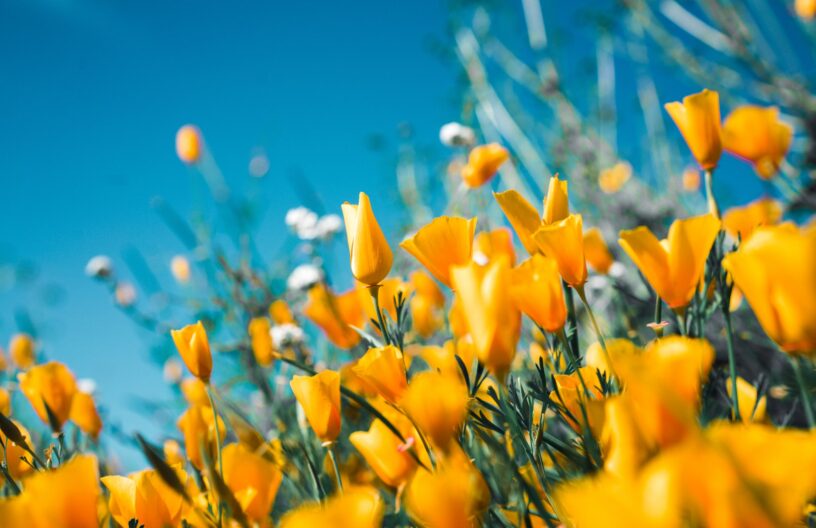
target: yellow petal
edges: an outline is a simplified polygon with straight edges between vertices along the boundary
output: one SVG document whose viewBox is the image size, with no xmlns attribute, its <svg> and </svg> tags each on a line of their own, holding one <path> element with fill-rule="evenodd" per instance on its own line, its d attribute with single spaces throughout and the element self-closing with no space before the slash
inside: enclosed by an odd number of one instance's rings
<svg viewBox="0 0 816 528">
<path fill-rule="evenodd" d="M 721 129 L 719 103 L 719 96 L 717 92 L 704 89 L 702 92 L 685 97 L 682 103 L 674 102 L 666 104 L 665 108 L 672 118 L 683 136 L 689 148 L 699 164 L 703 169 L 710 170 L 716 167 L 722 152 Z"/>
<path fill-rule="evenodd" d="M 538 213 L 532 205 L 514 189 L 499 193 L 494 193 L 495 198 L 525 248 L 531 255 L 538 252 L 538 248 L 531 235 L 538 229 L 541 224 L 541 219 Z"/>
<path fill-rule="evenodd" d="M 587 274 L 586 263 L 584 255 L 582 216 L 573 214 L 554 224 L 542 226 L 539 230 L 534 233 L 534 239 L 544 253 L 555 259 L 558 265 L 559 272 L 564 280 L 573 287 L 580 287 L 586 282 Z"/>
<path fill-rule="evenodd" d="M 450 287 L 450 267 L 467 264 L 472 258 L 473 239 L 476 226 L 476 218 L 468 219 L 457 217 L 442 216 L 435 219 L 430 223 L 421 228 L 414 236 L 402 242 L 401 247 L 418 260 L 437 280 Z"/>
<path fill-rule="evenodd" d="M 346 231 L 349 244 L 352 273 L 357 280 L 370 286 L 377 285 L 387 276 L 390 271 L 393 260 L 393 255 L 390 248 L 373 212 L 368 196 L 361 192 L 359 196 L 359 202 L 356 208 L 346 205 L 343 209 L 343 213 L 346 220 Z"/>
</svg>

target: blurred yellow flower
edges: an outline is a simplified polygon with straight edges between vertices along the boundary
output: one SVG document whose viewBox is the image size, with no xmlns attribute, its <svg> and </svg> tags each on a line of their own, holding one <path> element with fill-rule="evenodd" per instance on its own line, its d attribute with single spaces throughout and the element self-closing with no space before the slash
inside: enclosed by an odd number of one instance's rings
<svg viewBox="0 0 816 528">
<path fill-rule="evenodd" d="M 212 369 L 212 358 L 207 333 L 200 320 L 197 323 L 186 326 L 178 330 L 171 330 L 171 335 L 178 351 L 182 359 L 192 374 L 205 383 L 209 383 Z"/>
<path fill-rule="evenodd" d="M 295 324 L 295 319 L 288 304 L 282 299 L 278 299 L 271 303 L 269 310 L 269 314 L 273 321 L 276 325 L 289 324 Z"/>
<path fill-rule="evenodd" d="M 44 364 L 33 367 L 26 372 L 19 375 L 20 388 L 42 421 L 46 424 L 50 424 L 46 408 L 46 404 L 50 409 L 56 422 L 56 426 L 60 427 L 69 419 L 74 396 L 77 391 L 76 382 L 73 374 L 64 364 L 57 362 L 49 362 Z"/>
<path fill-rule="evenodd" d="M 211 408 L 195 405 L 191 405 L 177 421 L 177 426 L 183 435 L 187 457 L 193 466 L 200 470 L 204 469 L 204 454 L 201 449 L 205 449 L 209 458 L 213 460 L 216 453 L 216 428 Z M 225 425 L 219 416 L 218 421 L 218 441 L 222 443 L 226 435 Z"/>
<path fill-rule="evenodd" d="M 3 415 L 8 416 L 11 414 L 11 396 L 9 392 L 6 388 L 0 387 L 0 411 Z"/>
<path fill-rule="evenodd" d="M 533 234 L 543 225 L 549 225 L 569 217 L 568 190 L 568 181 L 560 180 L 557 174 L 550 179 L 547 195 L 544 202 L 543 213 L 540 217 L 534 206 L 516 191 L 512 190 L 493 194 L 496 200 L 525 248 L 531 255 L 540 251 L 539 246 L 533 238 Z"/>
<path fill-rule="evenodd" d="M 376 488 L 368 486 L 346 488 L 343 494 L 331 498 L 323 504 L 317 503 L 308 503 L 290 511 L 281 520 L 279 528 L 310 528 L 321 527 L 344 528 L 380 528 L 385 510 L 385 505 Z"/>
<path fill-rule="evenodd" d="M 391 344 L 383 347 L 371 348 L 358 360 L 354 370 L 368 385 L 376 390 L 378 394 L 387 400 L 394 403 L 398 402 L 408 386 L 406 375 L 406 369 L 403 356 L 399 349 Z"/>
<path fill-rule="evenodd" d="M 632 173 L 632 167 L 628 162 L 622 161 L 609 168 L 601 171 L 598 181 L 600 189 L 607 194 L 613 194 L 618 192 L 631 177 Z"/>
<path fill-rule="evenodd" d="M 723 215 L 722 219 L 723 227 L 731 236 L 744 242 L 749 238 L 754 229 L 760 226 L 775 225 L 781 221 L 783 213 L 783 208 L 781 203 L 771 198 L 763 197 L 744 206 L 732 208 L 726 211 Z"/>
<path fill-rule="evenodd" d="M 297 400 L 301 406 L 308 421 L 317 437 L 324 442 L 333 442 L 340 433 L 341 424 L 340 403 L 340 373 L 333 371 L 327 370 L 312 376 L 293 376 L 290 385 Z"/>
<path fill-rule="evenodd" d="M 303 309 L 303 315 L 321 328 L 328 339 L 336 346 L 343 349 L 349 349 L 355 346 L 361 339 L 359 334 L 349 326 L 361 328 L 365 322 L 365 316 L 358 292 L 355 288 L 336 296 L 327 286 L 321 283 L 309 289 L 307 302 Z"/>
<path fill-rule="evenodd" d="M 450 269 L 454 266 L 461 266 L 466 264 L 472 259 L 473 242 L 476 226 L 476 218 L 467 219 L 459 217 L 442 216 L 435 219 L 421 228 L 411 237 L 403 241 L 400 245 L 403 249 L 413 256 L 438 280 L 447 286 L 451 287 Z"/>
<path fill-rule="evenodd" d="M 180 160 L 187 164 L 195 164 L 200 161 L 203 153 L 203 141 L 200 130 L 196 126 L 187 124 L 181 127 L 176 134 L 176 152 Z"/>
<path fill-rule="evenodd" d="M 719 94 L 715 91 L 707 90 L 685 97 L 682 103 L 678 102 L 666 103 L 665 108 L 680 131 L 693 155 L 703 170 L 712 170 L 717 166 L 722 152 L 722 140 L 721 121 L 719 103 Z"/>
<path fill-rule="evenodd" d="M 176 255 L 171 259 L 170 266 L 171 272 L 174 278 L 181 284 L 186 284 L 189 282 L 191 273 L 189 261 L 183 255 Z"/>
<path fill-rule="evenodd" d="M 534 240 L 545 254 L 555 259 L 561 277 L 571 286 L 575 288 L 581 288 L 586 281 L 587 275 L 586 261 L 584 255 L 583 228 L 582 215 L 571 214 L 564 219 L 552 224 L 542 226 L 533 235 Z"/>
<path fill-rule="evenodd" d="M 97 439 L 102 429 L 103 425 L 102 421 L 97 409 L 96 404 L 92 395 L 78 390 L 73 396 L 70 413 L 70 420 L 81 429 L 85 433 L 95 440 Z"/>
<path fill-rule="evenodd" d="M 492 143 L 485 145 L 477 146 L 470 151 L 467 164 L 462 169 L 461 173 L 463 182 L 467 187 L 472 188 L 480 187 L 492 179 L 498 171 L 501 165 L 509 159 L 509 153 L 505 148 L 496 143 Z"/>
<path fill-rule="evenodd" d="M 185 460 L 181 447 L 177 441 L 172 439 L 167 439 L 163 444 L 163 452 L 166 462 L 170 465 L 184 465 Z"/>
<path fill-rule="evenodd" d="M 269 319 L 265 317 L 255 317 L 250 320 L 248 327 L 248 333 L 250 337 L 251 346 L 256 362 L 263 367 L 268 367 L 274 362 L 275 354 L 274 346 L 270 332 L 271 328 L 271 324 Z"/>
<path fill-rule="evenodd" d="M 816 0 L 795 0 L 794 6 L 797 15 L 801 18 L 808 21 L 812 20 L 816 14 Z"/>
<path fill-rule="evenodd" d="M 368 431 L 357 431 L 349 435 L 349 441 L 361 454 L 379 478 L 387 485 L 391 487 L 400 487 L 411 475 L 417 465 L 401 441 L 382 421 L 375 419 L 371 424 Z M 412 437 L 416 443 L 419 439 Z M 395 422 L 389 416 L 389 421 Z M 401 420 L 406 420 L 403 416 Z"/>
<path fill-rule="evenodd" d="M 764 179 L 769 179 L 776 174 L 788 151 L 793 137 L 793 128 L 779 119 L 779 109 L 775 107 L 766 108 L 752 105 L 745 105 L 737 108 L 727 116 L 723 124 L 723 145 L 725 150 L 751 163 L 759 176 Z"/>
<path fill-rule="evenodd" d="M 738 376 L 736 380 L 737 388 L 737 394 L 741 420 L 745 423 L 758 422 L 764 422 L 766 417 L 767 397 L 758 398 L 757 388 L 752 384 L 743 378 Z M 726 387 L 729 398 L 732 397 L 732 385 L 726 382 Z"/>
<path fill-rule="evenodd" d="M 515 266 L 515 251 L 513 245 L 513 241 L 512 232 L 506 228 L 498 228 L 491 231 L 484 231 L 478 234 L 474 241 L 473 260 L 481 264 L 485 264 L 503 255 L 507 257 L 508 261 L 511 266 Z"/>
<path fill-rule="evenodd" d="M 24 370 L 30 367 L 34 364 L 36 359 L 34 341 L 30 335 L 24 333 L 20 333 L 13 336 L 9 345 L 9 355 L 12 362 L 19 369 Z"/>
<path fill-rule="evenodd" d="M 606 401 L 604 409 L 604 423 L 600 438 L 604 449 L 604 468 L 606 472 L 625 478 L 634 476 L 637 471 L 650 455 L 652 447 L 643 436 L 638 425 L 638 417 L 627 398 L 619 395 L 611 398 Z"/>
<path fill-rule="evenodd" d="M 242 443 L 233 443 L 224 447 L 222 452 L 223 468 L 223 479 L 241 505 L 247 517 L 252 521 L 262 525 L 269 515 L 282 480 L 282 474 L 273 462 L 258 453 L 251 450 Z"/>
<path fill-rule="evenodd" d="M 604 421 L 604 407 L 603 396 L 595 367 L 584 366 L 570 374 L 557 374 L 553 376 L 557 389 L 550 392 L 549 399 L 556 404 L 563 407 L 566 412 L 562 414 L 567 423 L 576 433 L 581 434 L 587 426 L 595 438 L 599 438 L 603 429 Z"/>
<path fill-rule="evenodd" d="M 603 373 L 612 374 L 611 370 L 607 362 L 607 354 L 614 364 L 620 358 L 624 358 L 639 354 L 642 350 L 630 340 L 621 338 L 612 338 L 605 341 L 607 353 L 605 353 L 600 342 L 594 342 L 586 349 L 585 358 L 586 365 L 599 370 Z"/>
<path fill-rule="evenodd" d="M 0 431 L 0 440 L 6 447 L 5 459 L 7 460 L 7 464 L 8 471 L 12 478 L 18 480 L 32 472 L 35 469 L 27 461 L 29 456 L 27 452 L 23 447 L 8 439 L 2 431 Z M 30 446 L 36 445 L 27 429 L 15 419 L 13 422 L 17 427 Z M 4 476 L 0 473 L 0 482 L 4 482 Z"/>
<path fill-rule="evenodd" d="M 176 526 L 181 522 L 183 507 L 183 498 L 163 481 L 157 471 L 151 469 L 137 472 L 127 477 L 121 476 L 106 476 L 101 478 L 102 483 L 110 492 L 109 505 L 111 516 L 122 527 L 128 526 L 131 519 L 137 519 L 139 526 Z M 176 474 L 182 482 L 186 481 L 187 477 L 184 471 L 176 468 Z"/>
<path fill-rule="evenodd" d="M 373 212 L 369 198 L 365 193 L 361 192 L 358 199 L 358 204 L 354 205 L 347 202 L 341 206 L 345 224 L 351 264 L 352 275 L 359 281 L 369 286 L 374 286 L 380 283 L 389 273 L 393 262 L 393 254 Z"/>
<path fill-rule="evenodd" d="M 682 175 L 682 186 L 684 191 L 689 192 L 696 192 L 699 190 L 701 182 L 700 172 L 694 168 L 687 168 Z"/>
<path fill-rule="evenodd" d="M 510 289 L 510 294 L 517 308 L 527 315 L 539 326 L 548 332 L 555 333 L 562 329 L 566 321 L 567 313 L 563 289 L 555 260 L 536 253 L 513 270 Z"/>
<path fill-rule="evenodd" d="M 416 425 L 420 432 L 428 436 L 435 446 L 442 450 L 446 450 L 467 416 L 469 397 L 467 387 L 460 379 L 438 373 L 434 371 L 423 371 L 413 376 L 401 404 Z"/>
<path fill-rule="evenodd" d="M 606 275 L 615 261 L 605 241 L 601 232 L 596 226 L 585 231 L 583 237 L 583 243 L 585 258 L 588 265 L 598 273 Z"/>
<path fill-rule="evenodd" d="M 209 407 L 210 403 L 206 384 L 197 378 L 185 378 L 180 384 L 180 388 L 183 396 L 188 404 L 198 406 Z"/>
</svg>

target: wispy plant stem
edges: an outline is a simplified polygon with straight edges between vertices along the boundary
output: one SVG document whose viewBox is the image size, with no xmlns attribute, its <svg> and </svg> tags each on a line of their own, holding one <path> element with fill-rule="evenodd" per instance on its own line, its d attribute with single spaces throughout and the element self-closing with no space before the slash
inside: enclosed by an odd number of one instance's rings
<svg viewBox="0 0 816 528">
<path fill-rule="evenodd" d="M 816 420 L 813 409 L 810 394 L 805 381 L 799 359 L 795 356 L 791 356 L 791 361 L 798 386 L 800 390 L 800 394 L 808 423 L 810 429 L 816 429 Z"/>
</svg>

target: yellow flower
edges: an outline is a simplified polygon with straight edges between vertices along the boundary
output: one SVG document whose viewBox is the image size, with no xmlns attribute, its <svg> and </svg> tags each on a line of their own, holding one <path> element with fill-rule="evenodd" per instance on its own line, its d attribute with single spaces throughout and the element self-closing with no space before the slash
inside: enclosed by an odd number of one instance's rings
<svg viewBox="0 0 816 528">
<path fill-rule="evenodd" d="M 401 352 L 394 345 L 388 345 L 383 347 L 371 348 L 357 361 L 355 371 L 367 384 L 375 389 L 385 399 L 392 402 L 397 402 L 408 387 L 404 360 Z"/>
<path fill-rule="evenodd" d="M 725 120 L 723 126 L 723 145 L 725 150 L 751 163 L 760 177 L 767 180 L 776 174 L 790 146 L 793 134 L 793 130 L 791 126 L 779 120 L 779 110 L 775 107 L 766 108 L 750 105 L 746 105 L 736 108 Z"/>
<path fill-rule="evenodd" d="M 586 281 L 587 277 L 586 261 L 584 255 L 582 215 L 570 214 L 568 217 L 553 224 L 543 226 L 532 235 L 541 250 L 557 262 L 559 272 L 564 281 L 575 288 L 581 288 Z"/>
<path fill-rule="evenodd" d="M 339 434 L 341 426 L 340 403 L 340 374 L 334 371 L 327 370 L 312 376 L 293 376 L 290 385 L 295 396 L 301 406 L 308 421 L 318 438 L 325 442 L 333 442 Z"/>
<path fill-rule="evenodd" d="M 667 240 L 659 241 L 647 227 L 641 227 L 620 233 L 620 244 L 637 266 L 657 293 L 672 309 L 681 310 L 690 302 L 700 282 L 708 255 L 720 229 L 720 221 L 713 215 L 707 214 L 671 223 Z"/>
<path fill-rule="evenodd" d="M 549 397 L 551 401 L 563 407 L 566 412 L 562 413 L 565 420 L 572 429 L 581 434 L 587 426 L 596 438 L 600 438 L 604 423 L 604 409 L 603 394 L 600 389 L 600 383 L 595 368 L 585 366 L 570 374 L 554 374 L 554 378 L 557 389 L 550 392 Z"/>
<path fill-rule="evenodd" d="M 650 454 L 651 447 L 643 437 L 638 424 L 638 418 L 626 397 L 619 395 L 606 400 L 604 411 L 605 419 L 600 441 L 604 447 L 604 469 L 609 473 L 624 477 L 632 477 L 646 460 Z"/>
<path fill-rule="evenodd" d="M 20 388 L 42 421 L 49 425 L 48 414 L 46 410 L 46 404 L 50 408 L 59 428 L 69 419 L 73 398 L 77 390 L 74 376 L 66 366 L 57 362 L 49 362 L 34 367 L 19 376 Z"/>
<path fill-rule="evenodd" d="M 29 368 L 35 363 L 36 356 L 33 338 L 27 334 L 20 333 L 13 336 L 9 346 L 9 353 L 12 363 L 22 370 Z"/>
<path fill-rule="evenodd" d="M 522 263 L 513 270 L 510 290 L 511 296 L 517 307 L 534 321 L 540 327 L 549 332 L 554 333 L 562 329 L 566 321 L 567 313 L 563 290 L 556 262 L 550 258 L 537 254 Z"/>
<path fill-rule="evenodd" d="M 3 415 L 8 416 L 11 414 L 11 396 L 8 390 L 4 388 L 0 387 L 0 411 Z"/>
<path fill-rule="evenodd" d="M 761 198 L 744 206 L 732 208 L 728 210 L 724 213 L 722 218 L 723 228 L 732 236 L 736 239 L 739 238 L 743 243 L 747 240 L 756 227 L 767 225 L 774 225 L 779 223 L 783 214 L 782 204 L 776 200 L 769 198 Z"/>
<path fill-rule="evenodd" d="M 500 379 L 504 378 L 514 358 L 520 330 L 520 314 L 514 306 L 510 296 L 510 276 L 511 270 L 506 259 L 502 258 L 485 266 L 480 266 L 472 262 L 464 266 L 451 268 L 453 284 L 467 330 L 472 337 L 479 360 Z"/>
<path fill-rule="evenodd" d="M 191 273 L 189 261 L 184 256 L 176 255 L 171 260 L 170 266 L 172 275 L 179 283 L 184 284 L 189 282 Z"/>
<path fill-rule="evenodd" d="M 200 470 L 204 468 L 204 458 L 201 448 L 205 448 L 210 459 L 213 460 L 216 453 L 216 429 L 211 408 L 194 405 L 191 405 L 177 421 L 177 426 L 183 434 L 187 456 L 193 466 Z M 226 435 L 225 425 L 219 416 L 218 421 L 218 440 L 222 443 Z"/>
<path fill-rule="evenodd" d="M 794 3 L 795 10 L 798 16 L 803 19 L 809 21 L 813 19 L 816 14 L 816 0 L 795 0 L 795 5 Z"/>
<path fill-rule="evenodd" d="M 357 206 L 346 202 L 341 206 L 345 224 L 351 263 L 351 270 L 354 277 L 359 281 L 370 286 L 378 285 L 389 273 L 393 262 L 393 254 L 373 212 L 368 196 L 360 192 Z"/>
<path fill-rule="evenodd" d="M 798 229 L 790 225 L 756 228 L 753 234 L 737 251 L 726 256 L 723 261 L 724 266 L 746 298 L 765 332 L 785 351 L 792 354 L 808 354 L 816 351 L 816 294 L 816 272 L 816 229 Z"/>
<path fill-rule="evenodd" d="M 282 299 L 278 299 L 271 304 L 269 308 L 269 314 L 273 321 L 276 325 L 289 324 L 295 324 L 295 319 L 287 303 Z"/>
<path fill-rule="evenodd" d="M 180 384 L 182 395 L 189 405 L 194 405 L 198 406 L 209 407 L 210 403 L 206 384 L 197 378 L 185 378 Z"/>
<path fill-rule="evenodd" d="M 568 190 L 568 181 L 560 180 L 557 174 L 550 179 L 548 193 L 544 203 L 544 214 L 540 217 L 534 206 L 515 190 L 510 190 L 500 193 L 493 194 L 505 215 L 527 251 L 532 255 L 539 251 L 539 247 L 533 238 L 533 234 L 543 225 L 550 225 L 569 217 Z"/>
<path fill-rule="evenodd" d="M 741 420 L 745 423 L 757 422 L 761 422 L 765 421 L 766 414 L 767 398 L 764 396 L 758 400 L 758 393 L 755 386 L 743 378 L 738 376 L 736 380 L 737 386 L 737 394 Z M 729 398 L 733 396 L 732 383 L 727 382 L 726 387 Z"/>
<path fill-rule="evenodd" d="M 442 291 L 437 284 L 429 274 L 420 270 L 418 270 L 411 273 L 410 280 L 412 286 L 417 296 L 421 296 L 426 298 L 436 307 L 442 308 L 445 302 L 445 297 Z"/>
<path fill-rule="evenodd" d="M 506 256 L 511 267 L 515 265 L 515 253 L 513 243 L 512 232 L 506 228 L 498 228 L 492 231 L 479 233 L 474 240 L 473 260 L 481 264 L 485 264 L 497 258 L 502 255 Z"/>
<path fill-rule="evenodd" d="M 267 367 L 273 363 L 275 356 L 275 351 L 274 346 L 270 332 L 271 328 L 271 322 L 265 317 L 256 317 L 251 319 L 247 329 L 250 337 L 252 350 L 256 361 L 260 366 Z"/>
<path fill-rule="evenodd" d="M 450 269 L 454 266 L 462 266 L 469 262 L 472 256 L 473 241 L 476 225 L 476 218 L 468 219 L 457 217 L 442 216 L 437 218 L 417 231 L 412 237 L 403 241 L 400 246 L 419 261 L 435 278 L 447 286 L 451 288 Z"/>
<path fill-rule="evenodd" d="M 132 474 L 127 477 L 115 475 L 102 477 L 101 481 L 110 492 L 109 507 L 113 519 L 121 526 L 126 527 L 131 519 L 138 519 L 138 525 L 148 527 L 175 526 L 180 523 L 183 511 L 183 498 L 163 481 L 156 470 L 144 470 Z M 176 474 L 183 483 L 187 479 L 185 472 L 180 469 L 176 469 Z"/>
<path fill-rule="evenodd" d="M 272 461 L 249 449 L 241 443 L 233 443 L 224 447 L 222 452 L 223 470 L 223 479 L 241 505 L 245 513 L 250 520 L 262 524 L 270 512 L 282 480 L 282 474 Z"/>
<path fill-rule="evenodd" d="M 176 347 L 184 362 L 192 374 L 205 383 L 209 383 L 212 369 L 212 358 L 207 333 L 200 320 L 195 324 L 188 325 L 178 330 L 171 330 L 171 335 Z"/>
<path fill-rule="evenodd" d="M 434 371 L 425 371 L 413 376 L 401 404 L 421 432 L 428 436 L 435 446 L 444 450 L 448 448 L 452 440 L 466 418 L 468 409 L 468 389 L 460 379 L 438 373 Z"/>
<path fill-rule="evenodd" d="M 321 328 L 328 339 L 337 347 L 343 349 L 351 349 L 361 340 L 360 335 L 349 326 L 363 327 L 365 320 L 364 310 L 357 290 L 352 290 L 336 295 L 322 283 L 315 286 L 309 290 L 307 302 L 303 309 L 303 315 Z"/>
<path fill-rule="evenodd" d="M 707 171 L 716 168 L 722 152 L 721 125 L 719 102 L 719 96 L 716 91 L 704 90 L 702 92 L 685 97 L 682 103 L 678 102 L 666 103 L 665 108 L 680 131 L 693 155 L 701 167 Z"/>
<path fill-rule="evenodd" d="M 468 162 L 462 169 L 461 173 L 464 184 L 470 188 L 474 188 L 479 187 L 491 180 L 495 175 L 503 163 L 509 159 L 509 153 L 505 148 L 496 143 L 474 147 L 470 152 Z"/>
<path fill-rule="evenodd" d="M 607 274 L 612 265 L 615 261 L 602 235 L 601 231 L 597 228 L 591 228 L 584 232 L 583 244 L 585 257 L 587 264 L 600 274 Z"/>
<path fill-rule="evenodd" d="M 201 159 L 203 151 L 203 141 L 200 130 L 195 125 L 183 125 L 177 132 L 176 137 L 176 152 L 180 160 L 187 164 L 197 164 Z"/>
<path fill-rule="evenodd" d="M 697 192 L 700 187 L 701 179 L 700 174 L 698 170 L 694 168 L 687 168 L 682 175 L 682 186 L 684 191 L 689 192 Z"/>
<path fill-rule="evenodd" d="M 460 357 L 470 372 L 475 356 L 475 352 L 472 343 L 467 339 L 460 339 L 446 341 L 443 346 L 422 346 L 418 355 L 427 363 L 431 370 L 439 372 L 444 375 L 460 380 L 462 375 L 461 370 L 455 358 L 456 354 Z"/>
<path fill-rule="evenodd" d="M 97 439 L 102 429 L 103 425 L 96 406 L 93 396 L 87 393 L 78 391 L 73 395 L 70 413 L 70 420 L 78 426 L 85 433 L 95 440 Z"/>
<path fill-rule="evenodd" d="M 30 459 L 30 455 L 22 447 L 7 439 L 3 432 L 0 430 L 0 439 L 6 447 L 6 458 L 8 462 L 8 471 L 12 478 L 18 480 L 32 472 L 33 470 L 32 466 L 22 458 Z M 34 445 L 31 435 L 25 427 L 17 421 L 13 421 L 31 447 Z M 0 482 L 4 482 L 1 477 Z"/>
<path fill-rule="evenodd" d="M 379 478 L 387 485 L 393 487 L 398 487 L 408 479 L 416 467 L 416 463 L 410 455 L 400 439 L 380 420 L 375 419 L 371 424 L 368 431 L 358 431 L 349 435 L 349 441 L 361 454 Z M 420 441 L 415 436 L 413 441 Z"/>
<path fill-rule="evenodd" d="M 385 505 L 376 488 L 368 486 L 347 488 L 343 494 L 332 498 L 322 504 L 318 503 L 307 503 L 287 513 L 281 520 L 279 528 L 310 528 L 321 527 L 344 528 L 380 528 L 385 510 Z"/>
<path fill-rule="evenodd" d="M 631 177 L 632 173 L 632 166 L 627 162 L 619 162 L 610 168 L 601 171 L 599 178 L 599 186 L 602 191 L 607 194 L 613 194 L 618 192 Z"/>
<path fill-rule="evenodd" d="M 413 325 L 413 329 L 422 337 L 427 339 L 433 336 L 443 325 L 443 319 L 439 310 L 428 297 L 420 295 L 415 295 L 410 301 L 411 318 Z"/>
<path fill-rule="evenodd" d="M 642 351 L 634 343 L 627 339 L 617 338 L 605 340 L 607 352 L 614 364 L 620 358 L 624 358 L 636 355 Z M 607 362 L 607 356 L 599 342 L 594 342 L 587 348 L 585 356 L 586 365 L 611 375 L 611 370 Z"/>
<path fill-rule="evenodd" d="M 175 465 L 183 465 L 185 461 L 183 453 L 179 444 L 176 440 L 168 439 L 163 444 L 163 452 L 166 462 L 172 466 Z"/>
</svg>

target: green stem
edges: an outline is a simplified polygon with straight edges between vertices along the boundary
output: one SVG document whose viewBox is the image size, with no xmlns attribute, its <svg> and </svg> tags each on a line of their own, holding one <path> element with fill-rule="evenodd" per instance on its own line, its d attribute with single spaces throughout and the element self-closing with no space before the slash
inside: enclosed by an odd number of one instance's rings
<svg viewBox="0 0 816 528">
<path fill-rule="evenodd" d="M 568 319 L 574 331 L 570 342 L 572 350 L 577 357 L 580 353 L 577 328 L 577 319 L 572 289 L 565 281 L 561 281 L 565 292 L 565 298 L 568 314 Z"/>
<path fill-rule="evenodd" d="M 213 387 L 207 383 L 206 390 L 213 415 L 215 434 L 215 438 L 218 472 L 223 479 L 223 463 L 222 459 L 220 435 L 218 423 L 218 415 L 212 388 Z M 222 526 L 223 511 L 221 503 L 219 500 L 218 526 Z"/>
<path fill-rule="evenodd" d="M 720 212 L 718 204 L 713 191 L 713 169 L 707 169 L 705 172 L 705 183 L 706 195 L 709 212 L 719 219 L 720 217 Z"/>
<path fill-rule="evenodd" d="M 392 344 L 391 343 L 390 337 L 387 331 L 384 323 L 384 319 L 382 315 L 382 311 L 380 307 L 378 296 L 380 285 L 370 286 L 370 292 L 373 299 L 373 303 L 376 311 L 381 334 L 382 335 L 386 345 Z M 402 361 L 405 361 L 404 356 Z"/>
<path fill-rule="evenodd" d="M 590 320 L 603 352 L 612 377 L 617 378 L 616 373 L 612 359 L 609 353 L 602 333 L 596 319 L 593 311 L 587 300 L 583 286 L 581 286 L 575 289 L 577 293 L 588 313 Z"/>
<path fill-rule="evenodd" d="M 338 490 L 340 494 L 343 494 L 344 490 L 343 488 L 342 479 L 334 451 L 334 447 L 333 443 L 327 443 L 326 447 L 328 451 L 335 475 Z"/>
<path fill-rule="evenodd" d="M 741 416 L 739 406 L 739 401 L 737 389 L 737 376 L 732 325 L 729 308 L 727 300 L 724 300 L 723 307 L 723 311 L 726 327 L 727 346 L 729 366 L 729 373 L 731 380 L 731 396 L 734 418 L 737 422 L 741 421 Z"/>
<path fill-rule="evenodd" d="M 656 326 L 654 330 L 656 337 L 661 338 L 664 334 L 664 329 L 660 325 L 662 321 L 662 300 L 655 290 L 656 301 L 655 306 L 654 318 L 654 322 Z"/>
<path fill-rule="evenodd" d="M 791 356 L 791 360 L 797 383 L 799 387 L 803 405 L 810 429 L 816 429 L 816 418 L 814 418 L 814 413 L 810 396 L 799 361 L 796 357 Z"/>
<path fill-rule="evenodd" d="M 570 347 L 562 328 L 556 335 L 561 343 L 563 348 L 565 348 L 565 352 L 569 357 L 571 362 L 576 363 L 577 367 L 575 371 L 578 377 L 582 387 L 588 399 L 592 397 L 583 377 L 580 369 L 580 365 L 577 365 L 579 359 L 570 351 Z"/>
</svg>

